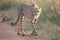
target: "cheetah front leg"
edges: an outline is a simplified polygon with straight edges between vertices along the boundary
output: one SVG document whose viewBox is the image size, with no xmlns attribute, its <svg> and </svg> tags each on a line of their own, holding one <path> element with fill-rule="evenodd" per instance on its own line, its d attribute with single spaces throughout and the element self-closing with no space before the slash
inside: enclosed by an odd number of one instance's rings
<svg viewBox="0 0 60 40">
<path fill-rule="evenodd" d="M 35 29 L 35 22 L 33 22 L 31 21 L 32 29 L 32 31 L 31 35 L 36 36 L 37 36 L 37 33 Z"/>
</svg>

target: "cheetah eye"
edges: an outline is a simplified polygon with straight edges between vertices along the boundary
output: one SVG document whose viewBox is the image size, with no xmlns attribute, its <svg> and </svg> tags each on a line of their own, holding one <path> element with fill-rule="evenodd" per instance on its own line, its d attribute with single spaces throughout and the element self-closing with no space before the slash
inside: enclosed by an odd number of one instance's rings
<svg viewBox="0 0 60 40">
<path fill-rule="evenodd" d="M 36 12 L 39 12 L 38 8 L 36 8 Z"/>
<path fill-rule="evenodd" d="M 39 12 L 38 10 L 37 12 Z"/>
</svg>

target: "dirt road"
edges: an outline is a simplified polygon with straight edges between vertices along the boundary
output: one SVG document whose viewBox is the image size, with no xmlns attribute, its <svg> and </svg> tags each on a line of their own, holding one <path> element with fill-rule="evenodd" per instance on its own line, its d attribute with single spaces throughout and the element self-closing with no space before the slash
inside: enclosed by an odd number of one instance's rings
<svg viewBox="0 0 60 40">
<path fill-rule="evenodd" d="M 7 23 L 3 22 L 5 23 L 0 23 L 0 40 L 39 40 L 34 38 L 33 38 L 29 36 L 21 36 L 16 34 L 16 30 L 15 32 L 13 27 L 8 24 L 10 23 L 5 22 Z M 1 18 L 0 20 L 1 22 Z"/>
</svg>

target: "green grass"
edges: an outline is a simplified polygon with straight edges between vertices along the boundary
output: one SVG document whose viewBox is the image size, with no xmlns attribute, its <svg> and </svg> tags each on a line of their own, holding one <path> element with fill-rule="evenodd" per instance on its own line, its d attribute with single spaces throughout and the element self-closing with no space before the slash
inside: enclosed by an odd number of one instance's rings
<svg viewBox="0 0 60 40">
<path fill-rule="evenodd" d="M 60 5 L 59 7 L 60 0 L 57 4 L 57 0 L 52 0 L 54 1 L 50 0 L 37 0 L 39 1 L 35 0 L 34 0 L 35 2 L 36 3 L 43 8 L 42 12 L 40 16 L 36 25 L 36 30 L 38 34 L 39 38 L 39 39 L 44 40 L 60 40 L 59 36 L 60 38 L 60 30 L 59 31 L 58 26 L 60 28 L 60 12 L 59 14 L 60 10 Z M 25 21 L 23 27 L 24 30 L 26 34 L 30 34 L 32 31 L 32 29 L 30 28 L 32 28 L 29 22 Z M 7 10 L 7 13 L 8 15 L 13 17 L 16 18 L 17 14 L 18 14 L 16 6 L 15 7 L 11 7 L 13 8 Z M 28 1 L 30 0 L 25 0 L 28 2 L 26 3 L 31 3 L 32 0 Z M 16 2 L 20 2 L 20 3 L 17 3 L 20 4 L 21 2 L 22 1 L 20 0 Z M 12 1 L 13 1 L 14 0 L 12 0 Z M 17 6 L 18 6 L 19 5 L 17 5 Z M 14 21 L 14 20 L 13 19 L 13 21 Z M 16 1 L 16 0 L 15 0 L 15 1 Z"/>
</svg>

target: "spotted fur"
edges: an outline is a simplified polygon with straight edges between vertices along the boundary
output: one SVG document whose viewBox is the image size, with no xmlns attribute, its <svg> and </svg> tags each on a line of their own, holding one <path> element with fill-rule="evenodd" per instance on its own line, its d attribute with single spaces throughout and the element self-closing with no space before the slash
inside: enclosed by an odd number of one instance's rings
<svg viewBox="0 0 60 40">
<path fill-rule="evenodd" d="M 32 4 L 30 5 L 22 3 L 22 4 L 19 5 L 17 9 L 18 13 L 17 19 L 15 23 L 13 24 L 12 22 L 11 25 L 16 25 L 20 20 L 20 25 L 18 29 L 18 36 L 20 34 L 25 35 L 24 34 L 22 31 L 23 20 L 27 20 L 26 19 L 30 21 L 31 23 L 31 24 L 33 31 L 31 35 L 37 35 L 36 31 L 35 30 L 35 24 L 37 21 L 41 12 L 42 8 L 39 8 L 36 4 Z M 20 33 L 20 32 L 21 32 L 22 33 Z"/>
</svg>

